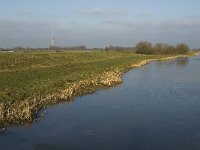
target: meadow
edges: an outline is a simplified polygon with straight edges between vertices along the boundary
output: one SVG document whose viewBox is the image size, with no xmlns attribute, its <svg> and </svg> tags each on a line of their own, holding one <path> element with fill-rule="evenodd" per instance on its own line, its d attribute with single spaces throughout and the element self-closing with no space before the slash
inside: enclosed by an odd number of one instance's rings
<svg viewBox="0 0 200 150">
<path fill-rule="evenodd" d="M 64 101 L 70 100 L 75 96 L 84 94 L 89 92 L 93 92 L 97 89 L 103 87 L 112 86 L 113 84 L 117 84 L 121 82 L 121 75 L 131 68 L 140 66 L 145 64 L 144 60 L 160 59 L 173 56 L 175 55 L 145 55 L 135 54 L 135 52 L 127 51 L 84 51 L 68 51 L 64 52 L 46 51 L 44 52 L 15 52 L 11 53 L 1 52 L 0 57 L 0 124 L 18 124 L 30 122 L 34 120 L 35 116 L 40 109 L 49 105 Z M 143 63 L 138 66 L 133 64 L 137 64 L 143 61 Z"/>
</svg>

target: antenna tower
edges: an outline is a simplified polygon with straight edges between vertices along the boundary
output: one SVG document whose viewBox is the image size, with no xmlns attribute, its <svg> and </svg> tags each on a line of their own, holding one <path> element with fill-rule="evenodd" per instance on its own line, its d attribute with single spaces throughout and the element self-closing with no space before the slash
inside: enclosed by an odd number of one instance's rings
<svg viewBox="0 0 200 150">
<path fill-rule="evenodd" d="M 52 33 L 51 46 L 52 47 L 56 46 L 55 45 L 55 39 L 53 31 Z"/>
</svg>

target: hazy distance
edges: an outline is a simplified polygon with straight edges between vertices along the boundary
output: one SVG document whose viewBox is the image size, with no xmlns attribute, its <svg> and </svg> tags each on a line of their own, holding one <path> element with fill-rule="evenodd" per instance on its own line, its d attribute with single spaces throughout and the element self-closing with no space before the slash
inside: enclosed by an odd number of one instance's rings
<svg viewBox="0 0 200 150">
<path fill-rule="evenodd" d="M 150 0 L 152 1 L 146 0 L 61 0 L 57 1 L 53 0 L 14 0 L 16 1 L 1 0 L 0 5 L 0 47 L 14 47 L 18 46 L 29 47 L 48 47 L 51 42 L 51 33 L 54 32 L 56 40 L 56 45 L 64 46 L 81 45 L 85 45 L 90 48 L 95 47 L 105 47 L 111 44 L 121 46 L 134 46 L 138 41 L 145 40 L 155 43 L 159 42 L 173 44 L 185 42 L 192 48 L 200 48 L 199 38 L 200 40 L 200 1 L 196 0 Z"/>
</svg>

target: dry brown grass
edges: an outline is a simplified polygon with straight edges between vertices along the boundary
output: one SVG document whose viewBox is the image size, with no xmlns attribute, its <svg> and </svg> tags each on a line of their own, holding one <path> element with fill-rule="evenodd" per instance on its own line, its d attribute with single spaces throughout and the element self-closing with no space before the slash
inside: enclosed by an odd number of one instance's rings
<svg viewBox="0 0 200 150">
<path fill-rule="evenodd" d="M 71 85 L 66 89 L 50 95 L 46 95 L 43 97 L 38 97 L 31 100 L 27 99 L 27 100 L 20 101 L 16 101 L 13 103 L 0 103 L 0 121 L 2 125 L 17 124 L 31 123 L 34 119 L 38 111 L 39 110 L 53 104 L 55 104 L 59 102 L 71 100 L 74 96 L 85 94 L 90 92 L 94 92 L 97 88 L 102 87 L 106 87 L 111 86 L 119 83 L 123 80 L 121 78 L 121 74 L 120 70 L 114 70 L 116 71 L 111 71 L 103 73 L 102 75 L 97 77 L 90 80 L 80 81 L 79 83 L 75 83 Z"/>
</svg>

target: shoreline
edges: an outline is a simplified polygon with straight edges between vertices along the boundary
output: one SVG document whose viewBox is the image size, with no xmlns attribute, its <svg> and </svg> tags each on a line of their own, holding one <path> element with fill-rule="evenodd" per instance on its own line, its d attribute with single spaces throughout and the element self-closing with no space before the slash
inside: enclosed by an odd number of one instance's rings
<svg viewBox="0 0 200 150">
<path fill-rule="evenodd" d="M 57 103 L 70 101 L 72 100 L 77 96 L 88 94 L 97 91 L 97 90 L 102 88 L 111 87 L 122 82 L 122 75 L 127 72 L 127 71 L 135 68 L 139 68 L 153 61 L 167 61 L 178 58 L 183 57 L 188 57 L 193 55 L 178 55 L 176 56 L 169 56 L 164 58 L 154 59 L 149 59 L 143 60 L 130 66 L 109 71 L 105 72 L 104 73 L 97 76 L 92 79 L 84 80 L 77 83 L 70 84 L 68 88 L 64 90 L 59 91 L 52 94 L 49 94 L 45 96 L 40 96 L 36 97 L 33 99 L 28 99 L 21 101 L 17 101 L 13 103 L 0 103 L 0 124 L 1 126 L 5 126 L 23 124 L 30 123 L 34 122 L 37 117 L 39 111 Z M 200 53 L 194 53 L 193 56 L 198 55 L 200 54 Z"/>
</svg>

